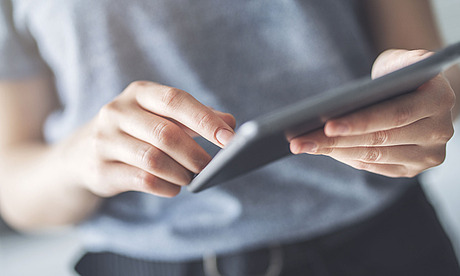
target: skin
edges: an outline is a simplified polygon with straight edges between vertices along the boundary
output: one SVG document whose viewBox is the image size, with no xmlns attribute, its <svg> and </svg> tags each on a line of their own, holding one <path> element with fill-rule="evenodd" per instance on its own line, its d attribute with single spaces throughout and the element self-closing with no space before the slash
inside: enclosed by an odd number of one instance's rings
<svg viewBox="0 0 460 276">
<path fill-rule="evenodd" d="M 26 230 L 54 225 L 63 225 L 76 222 L 84 218 L 93 211 L 104 197 L 110 197 L 126 191 L 138 191 L 165 197 L 171 197 L 178 194 L 181 187 L 189 183 L 193 173 L 199 173 L 207 164 L 212 159 L 191 137 L 199 135 L 219 146 L 224 146 L 233 134 L 235 121 L 232 115 L 213 110 L 201 104 L 189 94 L 181 90 L 145 81 L 133 82 L 115 99 L 103 107 L 95 118 L 67 139 L 55 145 L 45 145 L 39 127 L 30 132 L 21 122 L 29 122 L 32 126 L 41 126 L 54 105 L 34 105 L 35 101 L 45 94 L 53 98 L 48 85 L 40 79 L 20 84 L 4 84 L 8 89 L 0 90 L 1 117 L 10 128 L 2 128 L 3 139 L 2 174 L 8 180 L 1 184 L 0 197 L 2 214 L 9 223 L 19 229 Z M 13 101 L 18 104 L 8 110 L 7 105 Z M 31 96 L 30 101 L 22 102 L 24 96 Z M 37 91 L 37 84 L 41 85 L 41 91 Z M 12 115 L 21 116 L 16 119 Z"/>
<path fill-rule="evenodd" d="M 344 117 L 328 121 L 323 129 L 291 140 L 291 150 L 295 153 L 305 153 L 329 156 L 355 168 L 391 177 L 413 177 L 431 167 L 439 165 L 444 161 L 446 154 L 446 144 L 453 134 L 452 117 L 452 109 L 455 103 L 455 94 L 448 81 L 444 76 L 438 75 L 414 92 L 365 109 Z M 374 66 L 373 77 L 377 77 L 416 61 L 421 60 L 432 53 L 421 51 L 389 50 L 380 55 Z"/>
<path fill-rule="evenodd" d="M 9 224 L 20 230 L 29 230 L 78 222 L 92 213 L 104 197 L 109 197 L 127 191 L 139 191 L 159 196 L 173 197 L 190 181 L 192 173 L 197 173 L 210 161 L 210 157 L 190 138 L 195 135 L 200 135 L 219 146 L 223 146 L 231 139 L 235 122 L 232 115 L 215 111 L 201 104 L 186 92 L 146 81 L 132 83 L 119 96 L 102 108 L 95 118 L 64 140 L 52 145 L 44 143 L 42 127 L 46 118 L 58 105 L 50 78 L 42 76 L 36 79 L 0 82 L 0 174 L 2 178 L 0 185 L 0 212 Z M 327 122 L 324 131 L 292 139 L 291 149 L 295 153 L 304 152 L 327 155 L 352 166 L 388 176 L 412 176 L 444 160 L 446 142 L 452 135 L 452 108 L 455 98 L 452 86 L 459 87 L 453 82 L 449 83 L 445 77 L 438 76 L 413 93 L 350 115 Z M 441 44 L 425 0 L 368 0 L 362 2 L 370 15 L 371 33 L 377 34 L 376 48 L 434 49 Z M 392 51 L 384 54 L 378 59 L 374 67 L 375 77 L 425 57 L 427 52 Z M 398 19 L 406 27 L 415 28 L 412 39 L 407 38 L 407 29 L 393 26 Z M 316 150 L 307 147 L 310 141 L 317 145 Z M 221 136 L 219 130 L 227 130 Z M 419 13 L 411 12 L 415 7 Z M 384 19 L 391 15 L 391 20 Z"/>
<path fill-rule="evenodd" d="M 391 177 L 414 177 L 426 169 L 442 164 L 446 155 L 446 144 L 453 134 L 452 120 L 458 113 L 458 98 L 455 93 L 460 91 L 459 68 L 453 67 L 425 84 L 414 92 L 346 116 L 328 121 L 323 130 L 291 139 L 291 151 L 296 154 L 304 153 L 328 156 L 355 168 Z M 435 25 L 429 1 L 423 0 L 368 0 L 361 2 L 363 10 L 367 11 L 371 34 L 378 51 L 390 48 L 419 49 L 438 49 L 441 45 L 441 40 Z M 372 69 L 372 78 L 378 77 L 427 57 L 432 53 L 425 50 L 389 50 L 382 53 L 377 59 Z"/>
</svg>

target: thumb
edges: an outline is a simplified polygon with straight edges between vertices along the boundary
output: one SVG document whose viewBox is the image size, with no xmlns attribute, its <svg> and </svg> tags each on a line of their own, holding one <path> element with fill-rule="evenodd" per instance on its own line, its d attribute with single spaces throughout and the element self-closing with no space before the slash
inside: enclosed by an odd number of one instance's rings
<svg viewBox="0 0 460 276">
<path fill-rule="evenodd" d="M 427 50 L 410 50 L 394 49 L 390 49 L 392 50 L 387 50 L 380 54 L 375 61 L 372 68 L 372 79 L 374 79 L 382 76 L 402 68 L 410 65 L 426 58 L 430 56 L 435 53 Z"/>
</svg>

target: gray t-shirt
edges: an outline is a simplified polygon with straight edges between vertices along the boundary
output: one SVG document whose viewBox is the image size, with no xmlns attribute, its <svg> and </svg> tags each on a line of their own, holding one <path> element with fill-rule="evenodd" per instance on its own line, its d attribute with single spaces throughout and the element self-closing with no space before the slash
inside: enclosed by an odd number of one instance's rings
<svg viewBox="0 0 460 276">
<path fill-rule="evenodd" d="M 49 116 L 44 131 L 49 144 L 61 140 L 97 114 L 98 110 L 117 95 L 132 81 L 141 79 L 154 81 L 183 89 L 208 106 L 234 114 L 239 123 L 368 74 L 374 54 L 369 45 L 353 0 L 276 0 L 227 1 L 217 0 L 199 0 L 191 2 L 180 0 L 40 0 L 0 0 L 0 75 L 2 79 L 22 78 L 50 71 L 54 74 L 55 83 L 62 105 L 61 109 Z M 190 194 L 186 190 L 172 200 L 131 191 L 108 199 L 94 215 L 79 226 L 87 249 L 95 251 L 111 251 L 135 257 L 164 260 L 187 260 L 210 252 L 223 253 L 261 245 L 311 238 L 366 218 L 385 206 L 412 181 L 405 179 L 392 179 L 356 170 L 326 157 L 302 155 L 285 159 L 226 184 L 198 194 Z M 213 150 L 208 143 L 200 141 L 206 149 Z"/>
</svg>

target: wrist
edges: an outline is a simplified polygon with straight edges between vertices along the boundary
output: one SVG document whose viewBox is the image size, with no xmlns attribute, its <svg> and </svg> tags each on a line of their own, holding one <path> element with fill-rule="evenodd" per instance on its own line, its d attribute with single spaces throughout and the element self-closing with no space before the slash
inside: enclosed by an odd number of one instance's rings
<svg viewBox="0 0 460 276">
<path fill-rule="evenodd" d="M 91 161 L 88 157 L 88 153 L 87 153 L 89 146 L 84 144 L 84 137 L 88 127 L 85 127 L 78 131 L 72 136 L 65 140 L 53 146 L 52 147 L 50 155 L 53 160 L 57 161 L 59 179 L 61 179 L 65 190 L 76 197 L 83 198 L 92 201 L 100 201 L 100 197 L 91 192 L 86 183 L 88 182 L 87 178 L 90 173 L 88 170 L 89 164 Z"/>
</svg>

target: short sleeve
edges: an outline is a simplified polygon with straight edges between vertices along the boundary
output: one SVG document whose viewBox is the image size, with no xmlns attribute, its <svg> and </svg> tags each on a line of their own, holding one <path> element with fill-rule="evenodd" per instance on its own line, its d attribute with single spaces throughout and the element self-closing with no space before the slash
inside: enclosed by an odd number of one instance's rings
<svg viewBox="0 0 460 276">
<path fill-rule="evenodd" d="M 20 33 L 15 27 L 13 16 L 13 6 L 11 0 L 0 0 L 0 80 L 11 79 L 18 79 L 37 75 L 43 73 L 46 69 L 45 63 L 44 63 L 39 54 L 35 41 L 29 33 Z"/>
</svg>

